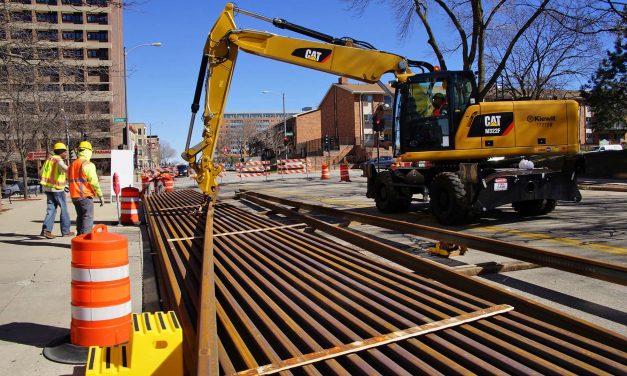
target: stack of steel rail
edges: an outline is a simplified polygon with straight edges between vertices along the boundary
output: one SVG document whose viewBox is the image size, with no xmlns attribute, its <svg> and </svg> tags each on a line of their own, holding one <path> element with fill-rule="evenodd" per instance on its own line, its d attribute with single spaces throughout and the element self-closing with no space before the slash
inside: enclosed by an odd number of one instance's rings
<svg viewBox="0 0 627 376">
<path fill-rule="evenodd" d="M 377 261 L 317 233 L 306 232 L 297 227 L 268 219 L 226 203 L 216 203 L 213 215 L 213 247 L 214 275 L 202 274 L 205 216 L 195 213 L 204 196 L 194 191 L 186 190 L 155 195 L 145 200 L 145 213 L 158 263 L 158 277 L 165 308 L 177 311 L 184 326 L 187 370 L 201 369 L 197 356 L 188 356 L 209 343 L 218 343 L 218 349 L 209 349 L 220 362 L 208 368 L 223 374 L 259 374 L 283 371 L 283 374 L 341 375 L 350 374 L 412 375 L 423 374 L 624 374 L 627 367 L 627 339 L 602 330 L 597 338 L 580 333 L 594 333 L 595 329 L 567 330 L 539 315 L 522 314 L 498 302 L 478 298 L 470 291 L 462 291 L 387 263 Z M 213 306 L 216 313 L 216 333 L 196 333 L 203 307 Z M 215 282 L 215 302 L 201 302 L 199 296 L 203 278 L 209 277 Z"/>
</svg>

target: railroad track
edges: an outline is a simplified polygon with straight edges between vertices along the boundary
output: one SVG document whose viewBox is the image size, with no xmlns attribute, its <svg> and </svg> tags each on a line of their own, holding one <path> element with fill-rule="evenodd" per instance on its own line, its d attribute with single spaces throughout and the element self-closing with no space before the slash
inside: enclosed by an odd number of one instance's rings
<svg viewBox="0 0 627 376">
<path fill-rule="evenodd" d="M 314 218 L 248 195 L 246 199 L 269 208 L 278 213 L 298 214 L 302 221 L 288 223 L 259 216 L 225 202 L 219 202 L 206 213 L 196 212 L 204 197 L 196 191 L 184 190 L 151 196 L 144 201 L 144 210 L 157 260 L 158 281 L 165 308 L 177 311 L 183 325 L 186 368 L 190 374 L 263 374 L 275 372 L 300 375 L 366 374 L 397 375 L 434 374 L 621 374 L 627 369 L 627 339 L 617 334 L 526 300 L 370 239 L 366 239 L 336 226 L 320 223 Z M 367 249 L 380 248 L 389 258 L 403 260 L 409 271 L 375 260 L 316 232 L 302 231 L 303 223 L 311 229 L 324 231 Z"/>
</svg>

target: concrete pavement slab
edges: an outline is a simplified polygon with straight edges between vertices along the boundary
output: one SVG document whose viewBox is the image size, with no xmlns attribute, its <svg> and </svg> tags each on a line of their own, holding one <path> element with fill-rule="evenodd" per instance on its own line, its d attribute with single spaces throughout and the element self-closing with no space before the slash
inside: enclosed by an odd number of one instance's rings
<svg viewBox="0 0 627 376">
<path fill-rule="evenodd" d="M 0 374 L 13 375 L 84 375 L 84 367 L 54 363 L 42 356 L 42 349 L 51 341 L 68 333 L 71 319 L 70 307 L 71 275 L 71 237 L 48 239 L 39 236 L 46 208 L 44 197 L 40 195 L 36 200 L 14 200 L 12 204 L 3 199 L 3 209 L 11 209 L 0 214 L 0 370 Z M 108 231 L 126 236 L 129 241 L 129 261 L 131 282 L 132 312 L 141 312 L 142 302 L 142 273 L 144 261 L 142 251 L 143 244 L 139 227 L 117 227 L 117 212 L 115 203 L 109 203 L 102 207 L 95 205 L 95 223 L 105 223 L 108 227 Z M 73 220 L 71 230 L 75 231 L 76 214 L 73 205 L 69 202 L 68 209 Z M 60 226 L 57 220 L 52 233 L 60 236 Z"/>
</svg>

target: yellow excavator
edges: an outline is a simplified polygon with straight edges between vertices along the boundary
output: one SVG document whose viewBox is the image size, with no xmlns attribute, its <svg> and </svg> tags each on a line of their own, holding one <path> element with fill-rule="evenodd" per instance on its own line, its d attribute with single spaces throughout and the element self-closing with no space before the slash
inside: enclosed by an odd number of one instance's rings
<svg viewBox="0 0 627 376">
<path fill-rule="evenodd" d="M 386 112 L 392 111 L 391 136 L 396 165 L 384 170 L 370 164 L 365 172 L 368 180 L 367 197 L 374 198 L 377 208 L 384 213 L 408 211 L 414 194 L 429 198 L 431 211 L 442 224 L 462 223 L 490 209 L 510 203 L 520 215 L 540 215 L 552 212 L 558 200 L 578 202 L 581 198 L 576 182 L 576 175 L 583 170 L 583 160 L 579 155 L 578 103 L 571 100 L 479 102 L 473 73 L 469 71 L 441 71 L 427 62 L 410 60 L 401 56 L 377 50 L 366 42 L 350 38 L 336 38 L 282 19 L 265 17 L 227 4 L 212 29 L 205 43 L 192 109 L 192 115 L 184 158 L 197 173 L 197 180 L 202 191 L 209 196 L 216 192 L 219 169 L 213 160 L 237 55 L 240 51 L 370 83 L 376 83 L 394 99 L 393 106 L 380 106 L 373 115 L 373 130 L 380 133 L 385 127 Z M 318 41 L 286 37 L 267 32 L 237 28 L 234 19 L 235 12 L 272 23 L 276 27 L 305 35 Z M 190 146 L 195 115 L 198 111 L 203 82 L 206 86 L 203 139 L 195 146 Z M 394 93 L 380 81 L 381 75 L 392 72 Z M 416 68 L 421 73 L 413 73 L 410 68 Z"/>
</svg>

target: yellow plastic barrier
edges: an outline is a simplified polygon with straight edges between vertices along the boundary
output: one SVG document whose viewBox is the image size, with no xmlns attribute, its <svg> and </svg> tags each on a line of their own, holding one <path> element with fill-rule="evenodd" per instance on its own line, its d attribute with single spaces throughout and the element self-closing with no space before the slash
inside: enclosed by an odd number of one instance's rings
<svg viewBox="0 0 627 376">
<path fill-rule="evenodd" d="M 133 314 L 132 319 L 131 337 L 128 344 L 106 347 L 99 347 L 93 346 L 89 348 L 86 370 L 86 376 L 99 375 L 153 375 L 174 376 L 183 375 L 182 336 L 182 330 L 175 312 L 164 312 Z"/>
</svg>

